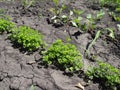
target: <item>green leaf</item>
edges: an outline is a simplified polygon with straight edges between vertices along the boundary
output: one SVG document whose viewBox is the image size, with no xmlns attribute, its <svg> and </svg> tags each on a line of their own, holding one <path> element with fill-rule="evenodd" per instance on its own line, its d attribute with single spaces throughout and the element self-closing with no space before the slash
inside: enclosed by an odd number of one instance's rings
<svg viewBox="0 0 120 90">
<path fill-rule="evenodd" d="M 65 19 L 66 18 L 67 20 L 67 16 L 65 15 L 60 16 Z"/>
<path fill-rule="evenodd" d="M 119 7 L 115 9 L 116 12 L 120 12 L 120 7 Z"/>
<path fill-rule="evenodd" d="M 120 24 L 117 24 L 118 29 L 120 32 Z"/>
<path fill-rule="evenodd" d="M 79 26 L 75 23 L 77 22 L 71 21 L 72 25 L 76 27 L 77 27 Z"/>
<path fill-rule="evenodd" d="M 114 39 L 115 37 L 114 33 L 114 29 L 112 28 L 105 28 L 110 32 L 109 36 Z"/>
<path fill-rule="evenodd" d="M 86 55 L 88 55 L 89 50 L 95 43 L 100 36 L 101 31 L 100 30 L 98 31 L 97 32 L 94 39 L 92 41 L 89 45 L 87 49 L 86 50 Z"/>
<path fill-rule="evenodd" d="M 91 14 L 87 14 L 87 19 L 91 19 L 92 17 L 92 15 Z"/>
<path fill-rule="evenodd" d="M 29 90 L 35 90 L 34 85 L 32 85 Z"/>
<path fill-rule="evenodd" d="M 97 14 L 97 19 L 101 19 L 102 17 L 105 13 L 101 10 L 101 12 L 100 10 Z"/>
<path fill-rule="evenodd" d="M 70 16 L 74 15 L 73 14 L 73 11 L 70 10 Z"/>
<path fill-rule="evenodd" d="M 78 15 L 80 15 L 85 11 L 79 10 L 78 10 L 74 9 L 73 12 Z"/>
</svg>

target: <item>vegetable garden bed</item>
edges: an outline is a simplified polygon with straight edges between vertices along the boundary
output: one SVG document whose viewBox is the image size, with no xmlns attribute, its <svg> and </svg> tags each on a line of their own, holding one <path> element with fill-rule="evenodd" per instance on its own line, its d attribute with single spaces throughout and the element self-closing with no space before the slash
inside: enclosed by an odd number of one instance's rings
<svg viewBox="0 0 120 90">
<path fill-rule="evenodd" d="M 1 0 L 0 3 L 0 90 L 81 90 L 120 90 L 120 8 L 120 4 L 119 0 L 91 0 L 93 1 L 87 0 L 29 0 Z"/>
</svg>

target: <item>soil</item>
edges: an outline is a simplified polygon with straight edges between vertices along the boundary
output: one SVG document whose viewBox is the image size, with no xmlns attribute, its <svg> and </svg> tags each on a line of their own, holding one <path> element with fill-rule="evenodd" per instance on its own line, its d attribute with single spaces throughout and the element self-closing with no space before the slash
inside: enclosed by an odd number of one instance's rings
<svg viewBox="0 0 120 90">
<path fill-rule="evenodd" d="M 41 61 L 41 57 L 42 57 L 39 53 L 39 51 L 34 52 L 33 54 L 29 54 L 29 55 L 24 52 L 19 50 L 19 48 L 15 48 L 12 42 L 8 39 L 7 38 L 8 34 L 4 33 L 5 34 L 0 35 L 0 90 L 29 90 L 32 84 L 33 86 L 34 84 L 35 90 L 79 90 L 81 89 L 74 86 L 78 83 L 81 83 L 85 88 L 85 90 L 107 90 L 98 83 L 94 82 L 89 82 L 91 83 L 87 85 L 87 83 L 84 79 L 82 75 L 76 74 L 70 75 L 65 73 L 57 68 L 53 66 L 47 68 L 39 64 Z M 15 22 L 17 26 L 23 25 L 30 26 L 30 27 L 40 31 L 44 36 L 44 40 L 48 45 L 52 44 L 55 40 L 60 39 L 61 39 L 65 42 L 66 42 L 66 38 L 70 37 L 71 39 L 71 43 L 77 46 L 78 50 L 83 54 L 84 68 L 84 70 L 88 70 L 86 69 L 91 65 L 95 66 L 95 61 L 84 57 L 84 53 L 86 48 L 93 38 L 92 37 L 90 33 L 82 33 L 78 31 L 79 29 L 74 27 L 68 26 L 70 27 L 63 26 L 55 28 L 52 24 L 48 24 L 47 19 L 51 17 L 52 14 L 49 12 L 49 8 L 53 7 L 53 4 L 51 0 L 43 0 L 37 1 L 35 5 L 26 10 L 21 6 L 20 0 L 17 0 L 12 2 L 8 1 L 7 2 L 3 1 L 0 1 L 0 7 L 1 9 L 5 9 L 5 14 L 10 16 L 11 17 L 13 22 Z M 106 7 L 104 10 L 106 13 L 102 20 L 102 24 L 99 23 L 98 26 L 103 28 L 108 27 L 112 27 L 116 29 L 115 33 L 117 38 L 116 41 L 108 40 L 103 37 L 99 38 L 95 44 L 90 50 L 90 54 L 96 55 L 97 59 L 109 63 L 115 67 L 120 69 L 120 37 L 119 39 L 120 32 L 117 31 L 116 24 L 117 22 L 113 21 L 111 17 L 109 16 Z M 80 9 L 84 11 L 83 17 L 90 13 L 95 13 L 96 9 L 99 10 L 99 7 L 95 8 L 96 6 L 89 4 L 91 3 L 86 3 L 90 0 L 66 0 L 65 2 L 69 7 L 69 9 L 74 7 L 75 8 Z M 64 31 L 69 29 L 69 33 Z M 67 13 L 67 9 L 66 12 L 64 13 Z"/>
</svg>

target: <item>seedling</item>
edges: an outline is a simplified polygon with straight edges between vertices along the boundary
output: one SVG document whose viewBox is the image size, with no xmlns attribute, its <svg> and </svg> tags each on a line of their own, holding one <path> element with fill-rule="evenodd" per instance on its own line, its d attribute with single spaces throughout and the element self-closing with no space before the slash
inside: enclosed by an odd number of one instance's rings
<svg viewBox="0 0 120 90">
<path fill-rule="evenodd" d="M 71 72 L 77 71 L 81 69 L 83 65 L 82 60 L 82 56 L 80 52 L 79 52 L 75 46 L 69 43 L 63 43 L 62 40 L 58 40 L 52 44 L 48 49 L 48 50 L 43 52 L 43 62 L 47 64 L 48 65 L 53 64 L 60 68 L 61 70 L 65 70 Z"/>
<path fill-rule="evenodd" d="M 51 19 L 51 22 L 54 24 L 58 24 L 58 23 L 62 24 L 61 19 L 62 19 L 61 14 L 66 7 L 64 3 L 63 3 L 61 7 L 59 7 L 59 0 L 53 0 L 53 2 L 55 6 L 55 8 L 51 8 L 50 10 L 53 14 L 54 15 Z"/>
<path fill-rule="evenodd" d="M 36 50 L 43 45 L 42 36 L 38 31 L 30 28 L 30 27 L 25 26 L 21 26 L 17 28 L 14 28 L 10 36 L 9 37 L 12 41 L 17 43 L 23 47 L 21 48 L 24 48 L 29 51 L 33 51 Z"/>
<path fill-rule="evenodd" d="M 96 21 L 101 19 L 105 14 L 105 12 L 101 10 L 98 12 L 97 13 L 95 20 L 96 18 Z"/>
<path fill-rule="evenodd" d="M 80 15 L 84 12 L 80 10 L 73 9 L 73 12 L 71 9 L 69 15 L 63 15 L 62 18 L 62 22 L 67 23 L 65 24 L 71 25 L 75 27 L 80 28 L 81 24 L 80 22 L 82 19 L 82 17 Z"/>
<path fill-rule="evenodd" d="M 97 32 L 94 39 L 92 41 L 87 48 L 85 52 L 85 55 L 88 56 L 89 52 L 89 50 L 96 42 L 99 37 L 100 37 L 101 31 L 100 30 L 98 31 Z"/>
<path fill-rule="evenodd" d="M 97 13 L 94 17 L 92 14 L 88 14 L 87 13 L 86 20 L 83 24 L 80 25 L 80 29 L 84 31 L 86 31 L 92 34 L 93 34 L 94 29 L 96 28 L 96 24 L 99 23 L 97 22 L 101 20 L 99 19 L 103 19 L 102 18 L 105 13 L 101 10 L 102 11 L 97 12 Z"/>
<path fill-rule="evenodd" d="M 74 10 L 70 12 L 73 13 L 74 17 L 73 15 L 73 18 L 71 18 L 71 21 L 70 21 L 73 26 L 80 28 L 81 24 L 80 21 L 81 23 L 82 17 L 80 16 L 84 11 L 74 9 Z M 72 15 L 71 14 L 71 16 L 72 16 Z"/>
<path fill-rule="evenodd" d="M 96 26 L 95 25 L 95 21 L 94 17 L 90 14 L 88 14 L 86 18 L 87 18 L 86 25 L 87 30 L 89 31 L 94 30 Z"/>
<path fill-rule="evenodd" d="M 96 27 L 96 25 L 97 21 L 98 21 L 102 18 L 105 13 L 101 10 L 102 11 L 97 12 L 96 16 L 90 15 L 92 14 L 87 14 L 86 19 L 87 17 L 87 21 L 82 25 L 82 30 L 86 31 L 90 31 L 95 29 Z"/>
<path fill-rule="evenodd" d="M 112 28 L 106 28 L 105 30 L 109 31 L 109 35 L 107 35 L 113 39 L 115 38 L 114 31 L 114 29 Z"/>
<path fill-rule="evenodd" d="M 109 14 L 115 21 L 120 22 L 120 16 L 118 15 L 113 12 L 109 12 Z"/>
</svg>

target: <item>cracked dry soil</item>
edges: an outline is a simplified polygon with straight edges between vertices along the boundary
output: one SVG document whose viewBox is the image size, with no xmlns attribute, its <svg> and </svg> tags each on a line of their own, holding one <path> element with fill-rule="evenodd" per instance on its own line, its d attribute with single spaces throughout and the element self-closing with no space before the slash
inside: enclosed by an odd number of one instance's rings
<svg viewBox="0 0 120 90">
<path fill-rule="evenodd" d="M 5 33 L 2 35 L 0 35 L 0 90 L 29 90 L 32 84 L 33 86 L 34 84 L 35 90 L 80 90 L 79 88 L 75 87 L 76 84 L 80 82 L 85 82 L 82 77 L 81 77 L 76 74 L 72 76 L 65 75 L 64 72 L 56 68 L 50 68 L 52 67 L 44 68 L 45 67 L 39 65 L 39 62 L 41 58 L 39 51 L 34 52 L 33 54 L 27 55 L 19 50 L 19 48 L 15 48 L 11 42 L 7 38 L 8 35 Z M 25 25 L 30 26 L 30 27 L 40 31 L 44 36 L 44 41 L 46 41 L 49 45 L 57 39 L 61 39 L 65 42 L 67 37 L 68 38 L 71 34 L 71 43 L 76 45 L 77 47 L 81 52 L 83 54 L 86 47 L 91 40 L 92 36 L 88 33 L 79 34 L 77 28 L 73 27 L 69 27 L 70 34 L 69 33 L 63 31 L 67 28 L 65 26 L 57 28 L 53 27 L 52 25 L 47 23 L 46 18 L 49 18 L 51 14 L 50 13 L 48 9 L 52 7 L 53 3 L 49 0 L 43 0 L 38 1 L 35 5 L 31 7 L 26 11 L 23 8 L 20 3 L 21 2 L 17 0 L 13 2 L 0 2 L 0 8 L 6 10 L 5 14 L 9 15 L 12 19 L 18 26 L 21 25 Z M 116 43 L 109 42 L 105 42 L 101 37 L 91 49 L 90 52 L 94 54 L 97 54 L 97 57 L 101 60 L 109 63 L 118 68 L 120 68 L 120 43 L 114 44 Z M 89 8 L 88 7 L 87 2 L 86 5 L 84 0 L 76 0 L 72 3 L 69 3 L 69 0 L 65 2 L 69 7 L 74 7 L 78 9 L 85 10 L 86 12 L 84 13 L 93 13 L 94 11 L 93 9 Z M 85 90 L 107 90 L 102 88 L 101 87 L 98 83 L 93 83 L 92 81 L 89 85 L 85 86 Z M 109 18 L 106 14 L 106 16 L 103 20 L 105 24 L 100 26 L 104 27 L 109 26 L 114 26 L 115 22 L 111 22 L 110 16 Z M 87 59 L 83 57 L 84 65 L 84 69 L 86 70 L 89 65 L 94 65 L 94 62 Z M 111 23 L 108 26 L 107 22 L 110 21 Z M 120 33 L 117 33 L 119 37 Z"/>
</svg>

